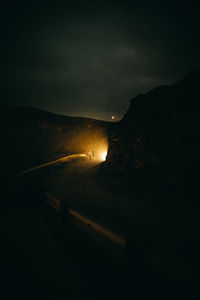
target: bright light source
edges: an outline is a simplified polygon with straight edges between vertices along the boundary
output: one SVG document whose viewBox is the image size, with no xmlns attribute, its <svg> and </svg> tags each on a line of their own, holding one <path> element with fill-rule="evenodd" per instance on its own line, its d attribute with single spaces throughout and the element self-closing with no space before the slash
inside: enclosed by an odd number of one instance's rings
<svg viewBox="0 0 200 300">
<path fill-rule="evenodd" d="M 101 153 L 100 157 L 102 161 L 105 161 L 106 160 L 107 152 L 105 151 Z"/>
<path fill-rule="evenodd" d="M 115 118 L 115 116 L 113 114 L 112 117 L 111 117 L 113 121 Z"/>
</svg>

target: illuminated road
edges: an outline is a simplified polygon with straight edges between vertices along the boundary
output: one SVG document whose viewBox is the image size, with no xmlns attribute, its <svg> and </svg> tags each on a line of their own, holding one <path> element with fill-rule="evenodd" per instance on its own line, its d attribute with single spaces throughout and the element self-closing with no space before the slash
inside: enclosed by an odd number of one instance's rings
<svg viewBox="0 0 200 300">
<path fill-rule="evenodd" d="M 102 195 L 102 189 L 95 190 L 97 189 L 95 183 L 88 182 L 88 170 L 90 174 L 90 172 L 95 166 L 99 165 L 99 161 L 95 160 L 79 160 L 84 159 L 89 157 L 85 154 L 72 154 L 47 163 L 42 164 L 32 168 L 30 168 L 20 173 L 16 176 L 16 180 L 20 178 L 27 175 L 32 174 L 33 178 L 37 177 L 39 175 L 38 171 L 43 168 L 51 166 L 58 166 L 63 163 L 71 162 L 70 167 L 66 164 L 67 172 L 65 167 L 64 169 L 70 178 L 67 179 L 67 182 L 75 183 L 75 187 L 76 191 L 70 189 L 70 197 L 73 198 L 75 194 L 77 198 L 77 190 L 80 198 L 85 195 L 85 193 L 93 195 L 95 202 L 97 197 L 106 198 L 110 201 L 110 194 L 104 191 Z M 98 242 L 99 242 L 113 252 L 124 256 L 124 250 L 122 255 L 122 252 L 115 248 L 126 248 L 126 240 L 111 229 L 106 228 L 105 223 L 104 225 L 105 219 L 102 225 L 102 220 L 98 220 L 97 214 L 92 215 L 92 219 L 87 217 L 88 211 L 81 213 L 80 210 L 80 206 L 78 206 L 78 211 L 71 208 L 71 204 L 67 212 L 73 215 L 74 219 L 79 220 L 78 225 L 76 221 L 75 223 L 79 226 L 80 229 L 88 234 Z M 47 192 L 49 200 L 51 198 L 50 204 L 54 209 L 58 211 L 58 210 L 57 203 L 62 201 L 62 199 L 59 199 L 48 193 Z M 105 160 L 106 152 L 102 152 L 101 160 Z M 45 180 L 49 178 L 49 173 L 47 169 L 46 173 Z M 60 177 L 55 176 L 57 172 L 55 170 L 54 175 L 55 179 Z M 74 201 L 73 206 L 77 206 L 76 201 Z M 65 210 L 68 205 L 64 200 L 65 204 Z M 89 226 L 84 227 L 82 223 L 89 225 Z M 97 222 L 93 220 L 97 218 Z M 99 208 L 99 209 L 101 213 L 101 208 Z M 61 190 L 63 191 L 63 187 Z"/>
<path fill-rule="evenodd" d="M 83 231 L 87 231 L 95 240 L 99 242 L 105 246 L 105 245 L 113 251 L 113 247 L 113 243 L 121 247 L 126 248 L 126 243 L 125 239 L 121 237 L 109 230 L 103 225 L 103 226 L 95 222 L 91 219 L 88 219 L 86 215 L 83 215 L 79 212 L 73 209 L 69 208 L 68 212 L 81 222 L 91 226 L 84 228 L 83 226 L 79 226 Z M 16 177 L 16 179 L 29 174 L 33 172 L 38 171 L 43 168 L 56 165 L 57 166 L 60 164 L 68 162 L 74 160 L 73 169 L 76 170 L 80 170 L 82 165 L 84 168 L 84 172 L 86 172 L 92 167 L 100 163 L 97 161 L 90 161 L 82 162 L 78 161 L 78 169 L 76 162 L 77 159 L 89 157 L 85 154 L 72 154 L 74 155 L 69 155 L 47 163 L 42 164 L 32 168 L 30 168 L 20 173 Z M 62 201 L 47 193 L 50 200 L 52 201 L 49 201 L 50 205 L 54 207 L 54 209 L 58 210 L 56 202 Z M 105 160 L 106 152 L 102 154 L 102 160 Z M 74 175 L 71 180 L 74 181 Z M 79 181 L 82 181 L 81 177 Z M 116 252 L 116 249 L 114 249 L 114 252 Z M 109 242 L 106 240 L 110 240 Z M 54 201 L 51 200 L 54 199 Z M 99 237 L 100 234 L 100 239 Z M 102 239 L 103 236 L 103 241 Z"/>
<path fill-rule="evenodd" d="M 62 204 L 64 208 L 83 223 L 88 223 L 91 227 L 81 228 L 106 246 L 107 242 L 105 239 L 109 239 L 124 248 L 126 248 L 126 236 L 131 234 L 131 239 L 134 227 L 134 237 L 141 237 L 141 233 L 138 233 L 135 227 L 136 220 L 148 219 L 149 211 L 144 206 L 138 205 L 138 200 L 141 205 L 141 199 L 134 199 L 134 202 L 130 199 L 123 197 L 112 191 L 105 189 L 97 179 L 96 176 L 100 162 L 96 160 L 88 160 L 87 154 L 76 154 L 66 156 L 50 162 L 42 164 L 19 173 L 15 178 L 24 178 L 31 182 L 36 179 L 42 183 L 46 194 L 51 195 L 51 198 L 57 199 L 53 204 L 55 209 L 58 211 L 56 201 Z M 151 213 L 151 219 L 156 220 L 155 214 Z M 43 175 L 39 170 L 46 169 Z M 54 171 L 48 166 L 55 166 Z M 108 249 L 113 247 L 113 245 L 108 245 Z M 95 232 L 90 232 L 92 227 Z M 105 238 L 99 238 L 99 234 Z M 102 159 L 105 159 L 105 154 L 104 155 Z M 29 175 L 27 178 L 25 175 Z"/>
<path fill-rule="evenodd" d="M 91 299 L 97 299 L 95 292 L 98 291 L 99 299 L 103 299 L 107 296 L 113 296 L 117 299 L 127 298 L 125 292 L 135 294 L 138 287 L 140 292 L 141 271 L 148 278 L 149 282 L 163 280 L 164 272 L 158 273 L 164 268 L 166 261 L 161 258 L 169 253 L 170 247 L 164 236 L 152 230 L 156 219 L 156 214 L 149 213 L 149 209 L 141 199 L 124 197 L 118 193 L 104 187 L 108 178 L 99 176 L 100 162 L 88 160 L 84 154 L 68 156 L 27 170 L 18 175 L 19 180 L 15 181 L 14 197 L 10 200 L 8 209 L 1 212 L 2 225 L 0 228 L 2 257 L 4 257 L 1 267 L 7 285 L 5 290 L 11 292 L 10 283 L 15 285 L 15 295 L 22 291 L 34 290 L 49 299 L 60 299 L 62 294 L 72 297 Z M 132 251 L 131 261 L 121 260 L 112 246 L 109 241 L 114 241 L 118 248 L 128 249 L 128 253 Z M 61 214 L 45 205 L 46 193 L 53 195 L 55 202 L 55 208 L 59 208 L 60 204 L 68 214 Z M 177 257 L 173 261 L 171 256 L 171 262 L 174 274 L 182 272 L 185 266 L 177 263 Z M 153 242 L 154 250 L 149 243 L 149 232 Z M 161 250 L 155 248 L 162 242 L 163 246 Z M 128 238 L 132 238 L 133 242 L 131 246 Z M 143 235 L 144 226 L 147 234 Z M 62 202 L 57 205 L 57 199 Z M 48 166 L 56 166 L 49 169 Z M 145 252 L 145 257 L 141 255 Z"/>
<path fill-rule="evenodd" d="M 77 155 L 75 156 L 70 156 L 27 170 L 19 175 L 19 180 L 15 180 L 13 190 L 13 198 L 9 198 L 9 206 L 3 211 L 1 211 L 1 224 L 0 228 L 1 240 L 1 254 L 4 259 L 0 263 L 0 269 L 3 276 L 0 283 L 4 286 L 7 299 L 12 299 L 20 295 L 20 299 L 27 299 L 27 292 L 29 299 L 38 299 L 38 294 L 44 299 L 60 299 L 64 296 L 70 299 L 96 299 L 96 291 L 98 291 L 99 299 L 105 299 L 105 296 L 114 295 L 116 299 L 119 292 L 117 288 L 119 279 L 121 283 L 127 285 L 124 276 L 120 278 L 122 271 L 124 267 L 117 262 L 112 254 L 111 254 L 73 224 L 67 222 L 67 216 L 63 221 L 58 213 L 51 210 L 45 205 L 43 190 L 43 183 L 49 176 L 62 169 L 65 164 L 60 164 L 60 162 L 68 162 L 66 168 L 71 169 L 79 164 L 79 172 L 83 171 L 82 167 L 86 165 L 90 167 L 98 164 L 85 158 L 85 155 Z M 55 165 L 54 169 L 47 167 L 51 165 Z M 39 171 L 44 167 L 43 172 Z M 74 210 L 70 212 L 76 214 Z"/>
<path fill-rule="evenodd" d="M 87 155 L 85 154 L 72 154 L 74 155 L 69 155 L 47 163 L 42 164 L 32 168 L 26 170 L 19 173 L 16 177 L 17 178 L 18 178 L 32 172 L 42 168 L 55 165 L 66 162 L 72 159 L 83 158 L 83 157 L 87 157 Z"/>
<path fill-rule="evenodd" d="M 156 216 L 153 212 L 149 218 L 149 209 L 142 205 L 142 200 L 135 198 L 133 202 L 132 198 L 125 197 L 112 189 L 105 188 L 105 184 L 107 185 L 107 178 L 98 177 L 98 167 L 100 166 L 99 162 L 77 159 L 71 163 L 64 164 L 53 171 L 47 171 L 43 179 L 43 185 L 46 193 L 50 194 L 61 201 L 65 207 L 73 209 L 99 224 L 103 224 L 104 226 L 114 232 L 119 233 L 119 235 L 124 235 L 124 233 L 132 232 L 132 227 L 135 227 L 135 222 L 139 219 L 140 221 L 144 219 L 156 220 Z M 120 185 L 120 181 L 119 179 L 118 185 Z M 111 182 L 110 177 L 108 182 Z"/>
<path fill-rule="evenodd" d="M 66 213 L 74 216 L 72 222 L 88 235 L 115 254 L 122 256 L 126 256 L 127 248 L 127 241 L 132 240 L 143 240 L 148 239 L 149 232 L 155 232 L 155 236 L 151 236 L 156 242 L 159 241 L 154 228 L 157 224 L 161 227 L 165 221 L 164 217 L 160 220 L 160 214 L 150 209 L 146 204 L 143 199 L 126 197 L 114 190 L 108 188 L 107 179 L 102 177 L 98 177 L 98 169 L 100 165 L 100 161 L 88 160 L 87 155 L 83 154 L 76 154 L 67 156 L 41 165 L 27 170 L 19 174 L 18 178 L 24 178 L 29 184 L 37 180 L 43 187 L 43 193 L 48 194 L 55 199 L 53 206 L 58 212 L 60 204 L 68 212 Z M 163 264 L 163 257 L 166 253 L 160 254 L 153 254 L 156 258 L 155 264 Z M 120 188 L 120 179 L 116 182 Z M 55 169 L 48 168 L 48 166 L 55 166 Z M 112 183 L 112 178 L 109 178 L 109 183 Z M 44 168 L 44 172 L 39 171 Z M 148 223 L 148 229 L 145 227 Z"/>
<path fill-rule="evenodd" d="M 168 223 L 164 214 L 162 216 L 160 211 L 154 209 L 150 202 L 145 199 L 134 196 L 130 197 L 124 195 L 118 192 L 120 188 L 120 179 L 99 175 L 99 165 L 92 161 L 84 160 L 75 160 L 70 164 L 64 164 L 53 171 L 45 175 L 43 185 L 46 192 L 62 203 L 63 207 L 66 208 L 67 212 L 75 218 L 81 230 L 84 231 L 113 253 L 120 254 L 127 253 L 131 248 L 130 244 L 134 246 L 136 252 L 145 251 L 146 274 L 150 278 L 157 275 L 156 270 L 164 269 L 167 265 L 171 278 L 185 274 L 187 270 L 183 260 L 179 261 L 176 256 L 171 256 L 169 260 L 169 255 L 172 251 L 170 241 L 173 239 L 176 243 L 177 235 L 173 230 L 170 235 L 163 234 Z M 110 244 L 110 239 L 115 242 L 116 247 Z M 154 275 L 151 274 L 151 270 L 155 271 Z M 119 189 L 114 191 L 113 186 Z M 158 280 L 162 280 L 161 276 Z M 102 241 L 101 236 L 104 237 Z"/>
</svg>

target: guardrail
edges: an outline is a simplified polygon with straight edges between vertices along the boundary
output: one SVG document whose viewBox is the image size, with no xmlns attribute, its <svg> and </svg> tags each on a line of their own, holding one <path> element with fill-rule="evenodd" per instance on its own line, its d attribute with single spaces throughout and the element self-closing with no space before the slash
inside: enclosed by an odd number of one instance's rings
<svg viewBox="0 0 200 300">
<path fill-rule="evenodd" d="M 155 280 L 154 276 L 156 276 L 156 281 L 163 280 L 156 274 L 159 274 L 159 270 L 163 269 L 165 266 L 165 261 L 163 261 L 161 257 L 155 257 L 155 253 L 152 253 L 151 242 L 141 236 L 136 235 L 131 238 L 125 238 L 115 233 L 104 226 L 100 224 L 89 218 L 73 208 L 69 207 L 65 204 L 63 206 L 63 201 L 56 197 L 46 192 L 46 203 L 53 209 L 58 213 L 60 213 L 62 218 L 66 221 L 72 223 L 77 226 L 80 230 L 88 235 L 95 240 L 95 241 L 115 255 L 126 264 L 129 271 L 127 272 L 133 272 L 137 275 L 137 279 L 148 280 L 153 281 Z M 162 275 L 165 276 L 163 272 L 161 270 Z"/>
<path fill-rule="evenodd" d="M 126 254 L 127 244 L 126 239 L 115 233 L 104 226 L 98 223 L 84 215 L 80 212 L 70 207 L 66 207 L 67 205 L 63 205 L 63 201 L 53 195 L 46 193 L 46 203 L 53 209 L 57 212 L 63 215 L 63 217 L 69 218 L 71 222 L 77 226 L 84 232 L 94 239 L 99 243 L 113 252 L 118 255 L 125 258 Z"/>
</svg>

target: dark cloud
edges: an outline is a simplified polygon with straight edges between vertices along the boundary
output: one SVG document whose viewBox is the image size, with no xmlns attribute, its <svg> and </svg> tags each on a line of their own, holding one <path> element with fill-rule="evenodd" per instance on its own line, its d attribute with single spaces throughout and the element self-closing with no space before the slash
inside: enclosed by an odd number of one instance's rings
<svg viewBox="0 0 200 300">
<path fill-rule="evenodd" d="M 182 76 L 190 69 L 197 68 L 200 64 L 199 53 L 200 49 L 199 32 L 200 27 L 197 7 L 190 1 L 185 7 L 184 3 L 176 1 L 171 2 L 159 1 L 126 1 L 122 3 L 97 1 L 77 1 L 70 5 L 67 1 L 16 1 L 3 6 L 1 12 L 1 24 L 3 29 L 1 39 L 1 78 L 3 95 L 2 100 L 7 103 L 19 105 L 29 105 L 46 109 L 65 114 L 81 115 L 106 119 L 113 113 L 121 117 L 128 107 L 131 98 L 160 84 L 170 83 Z"/>
</svg>

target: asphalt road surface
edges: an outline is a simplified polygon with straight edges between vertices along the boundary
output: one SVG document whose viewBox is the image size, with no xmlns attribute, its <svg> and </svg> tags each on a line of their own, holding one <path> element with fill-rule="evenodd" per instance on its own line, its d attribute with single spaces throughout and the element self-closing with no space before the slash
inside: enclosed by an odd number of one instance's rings
<svg viewBox="0 0 200 300">
<path fill-rule="evenodd" d="M 164 293 L 176 284 L 182 285 L 183 279 L 189 274 L 188 263 L 180 249 L 179 253 L 174 252 L 177 240 L 177 232 L 166 231 L 167 217 L 155 210 L 142 199 L 135 197 L 125 197 L 108 186 L 120 186 L 120 180 L 99 175 L 99 162 L 90 161 L 85 157 L 68 158 L 63 163 L 55 162 L 25 173 L 12 183 L 6 199 L 7 205 L 1 211 L 1 289 L 5 299 L 12 299 L 17 297 L 32 299 L 63 299 L 63 296 L 69 299 L 126 299 L 144 295 L 152 291 Z M 94 223 L 125 241 L 125 247 L 109 245 L 109 239 L 95 231 L 68 215 L 59 213 L 48 205 L 47 193 L 60 200 L 65 211 L 70 211 Z M 161 294 L 163 299 L 165 294 Z"/>
<path fill-rule="evenodd" d="M 45 197 L 44 182 L 48 175 L 54 173 L 52 166 L 59 168 L 57 162 L 53 164 L 46 165 L 47 168 L 39 168 L 32 170 L 35 172 L 26 172 L 15 181 L 7 192 L 7 203 L 1 211 L 1 224 L 0 228 L 1 240 L 1 260 L 0 264 L 1 270 L 1 291 L 2 299 L 63 299 L 63 297 L 69 299 L 103 299 L 107 298 L 112 299 L 125 295 L 130 288 L 127 266 L 111 253 L 80 230 L 80 229 L 66 219 L 61 218 L 60 215 L 45 204 Z M 74 157 L 70 159 L 73 165 L 75 162 Z"/>
</svg>

